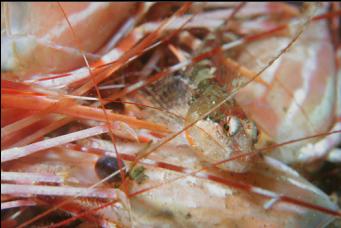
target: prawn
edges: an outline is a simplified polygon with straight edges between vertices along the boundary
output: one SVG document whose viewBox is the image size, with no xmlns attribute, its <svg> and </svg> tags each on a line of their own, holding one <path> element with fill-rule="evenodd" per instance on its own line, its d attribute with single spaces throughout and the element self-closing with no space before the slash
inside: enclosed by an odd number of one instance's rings
<svg viewBox="0 0 341 228">
<path fill-rule="evenodd" d="M 2 121 L 2 210 L 5 214 L 2 224 L 8 226 L 47 225 L 53 227 L 66 226 L 88 226 L 95 224 L 104 226 L 139 227 L 178 226 L 183 227 L 242 226 L 299 227 L 324 226 L 341 213 L 323 192 L 301 177 L 299 173 L 283 163 L 294 159 L 270 154 L 281 148 L 327 136 L 340 136 L 340 129 L 324 133 L 308 130 L 306 134 L 293 135 L 294 139 L 272 132 L 244 99 L 255 88 L 270 91 L 272 85 L 263 76 L 297 45 L 311 24 L 337 17 L 340 11 L 316 14 L 317 7 L 308 8 L 300 20 L 289 23 L 300 15 L 297 8 L 282 3 L 256 4 L 213 3 L 197 4 L 169 4 L 170 8 L 158 3 L 141 7 L 106 46 L 96 53 L 102 56 L 92 61 L 91 49 L 83 49 L 79 38 L 84 36 L 77 30 L 66 4 L 58 3 L 55 7 L 60 11 L 66 27 L 70 29 L 69 40 L 75 40 L 78 60 L 84 58 L 86 66 L 81 68 L 75 59 L 73 67 L 61 68 L 54 71 L 27 67 L 23 72 L 14 66 L 2 74 L 2 112 L 7 114 Z M 264 42 L 274 42 L 287 36 L 286 43 L 272 52 L 270 58 L 262 57 L 252 45 L 264 46 Z M 273 135 L 272 144 L 262 142 L 263 134 Z M 276 79 L 279 87 L 298 103 L 293 95 Z M 286 19 L 284 24 L 278 25 L 276 13 Z M 296 108 L 306 117 L 305 107 L 296 104 Z M 161 18 L 172 10 L 170 17 L 159 21 L 152 18 Z M 2 9 L 8 14 L 10 5 L 2 4 Z M 260 60 L 250 61 L 247 57 L 258 55 Z M 328 65 L 327 70 L 332 71 L 335 66 Z M 260 26 L 264 31 L 254 33 Z M 335 72 L 329 72 L 333 81 Z M 328 93 L 336 93 L 328 87 Z M 308 117 L 308 126 L 313 121 Z M 29 110 L 25 114 L 18 110 Z"/>
</svg>

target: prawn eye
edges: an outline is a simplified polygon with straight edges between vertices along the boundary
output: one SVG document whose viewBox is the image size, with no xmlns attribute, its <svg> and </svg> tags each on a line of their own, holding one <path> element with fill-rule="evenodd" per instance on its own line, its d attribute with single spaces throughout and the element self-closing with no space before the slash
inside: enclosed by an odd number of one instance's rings
<svg viewBox="0 0 341 228">
<path fill-rule="evenodd" d="M 95 169 L 97 176 L 101 179 L 103 179 L 107 177 L 115 172 L 119 170 L 119 166 L 118 161 L 115 157 L 109 156 L 103 156 L 98 159 L 95 165 Z M 118 174 L 117 174 L 109 179 L 108 181 L 111 182 L 119 182 L 121 181 L 121 177 L 119 172 Z"/>
<path fill-rule="evenodd" d="M 233 136 L 237 134 L 241 126 L 240 120 L 236 117 L 232 116 L 228 116 L 227 118 L 226 116 L 226 121 L 224 125 L 224 128 L 227 132 L 229 136 Z"/>
</svg>

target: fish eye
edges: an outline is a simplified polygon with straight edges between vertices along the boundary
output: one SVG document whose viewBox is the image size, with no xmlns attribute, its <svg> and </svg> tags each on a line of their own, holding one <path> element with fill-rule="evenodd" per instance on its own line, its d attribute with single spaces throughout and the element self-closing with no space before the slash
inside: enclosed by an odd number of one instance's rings
<svg viewBox="0 0 341 228">
<path fill-rule="evenodd" d="M 101 179 L 103 179 L 107 177 L 115 172 L 119 170 L 119 166 L 118 161 L 115 157 L 109 156 L 102 156 L 97 160 L 95 165 L 95 169 L 97 176 Z M 119 182 L 121 181 L 121 177 L 119 173 L 109 179 L 108 182 Z"/>
<path fill-rule="evenodd" d="M 233 136 L 237 134 L 240 129 L 241 125 L 239 118 L 238 118 L 234 116 L 230 116 L 226 117 L 226 122 L 225 120 L 224 128 L 228 134 L 229 136 Z"/>
</svg>

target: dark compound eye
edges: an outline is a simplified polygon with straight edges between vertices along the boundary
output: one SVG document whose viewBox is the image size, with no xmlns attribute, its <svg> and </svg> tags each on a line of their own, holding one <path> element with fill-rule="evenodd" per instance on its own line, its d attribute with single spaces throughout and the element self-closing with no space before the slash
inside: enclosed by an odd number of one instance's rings
<svg viewBox="0 0 341 228">
<path fill-rule="evenodd" d="M 115 157 L 109 156 L 103 156 L 98 159 L 95 165 L 95 169 L 97 176 L 101 179 L 103 179 L 116 172 L 119 170 L 119 166 L 118 161 Z M 119 172 L 118 174 L 117 174 L 109 179 L 108 182 L 120 182 L 121 180 L 121 176 Z"/>
</svg>

